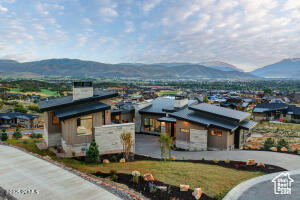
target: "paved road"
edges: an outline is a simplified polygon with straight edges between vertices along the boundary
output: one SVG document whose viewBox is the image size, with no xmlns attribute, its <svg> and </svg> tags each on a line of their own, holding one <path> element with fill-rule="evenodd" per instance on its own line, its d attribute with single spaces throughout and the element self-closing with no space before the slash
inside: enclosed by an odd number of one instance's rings
<svg viewBox="0 0 300 200">
<path fill-rule="evenodd" d="M 46 161 L 37 158 L 12 147 L 4 146 L 0 145 L 0 186 L 6 190 L 33 189 L 38 190 L 40 194 L 30 194 L 24 195 L 16 194 L 12 195 L 21 200 L 25 199 L 36 200 L 70 200 L 68 199 L 77 200 L 92 200 L 96 199 L 105 200 L 120 200 L 120 198 L 102 188 L 91 183 L 75 175 Z"/>
<path fill-rule="evenodd" d="M 270 164 L 280 166 L 289 170 L 293 170 L 300 169 L 300 156 L 280 153 L 273 152 L 255 151 L 236 150 L 234 151 L 204 151 L 198 152 L 176 151 L 172 151 L 172 156 L 174 156 L 178 159 L 182 159 L 184 157 L 188 159 L 199 159 L 203 158 L 208 159 L 213 159 L 215 158 L 219 160 L 224 160 L 228 158 L 232 160 L 242 160 L 246 161 L 249 159 L 254 159 L 258 162 L 261 161 L 267 164 Z M 136 134 L 136 150 L 135 148 L 136 153 L 148 155 L 152 157 L 160 158 L 160 154 L 161 156 L 159 145 L 157 141 L 158 137 L 157 136 L 153 136 L 141 134 Z"/>
<path fill-rule="evenodd" d="M 290 178 L 292 178 L 294 182 L 291 183 L 291 194 L 275 194 L 274 189 L 274 182 L 272 182 L 273 179 L 281 174 L 282 173 L 276 173 L 263 176 L 252 179 L 244 182 L 240 184 L 234 188 L 227 194 L 223 200 L 261 200 L 265 199 L 269 200 L 299 200 L 300 198 L 300 170 L 295 170 L 297 171 L 289 171 L 290 175 Z M 280 176 L 284 179 L 285 179 L 286 176 Z"/>
</svg>

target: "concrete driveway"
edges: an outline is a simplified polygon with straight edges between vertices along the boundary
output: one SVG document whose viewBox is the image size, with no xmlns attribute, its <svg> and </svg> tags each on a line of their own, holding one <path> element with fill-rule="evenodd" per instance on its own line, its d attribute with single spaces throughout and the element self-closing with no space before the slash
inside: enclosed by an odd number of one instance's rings
<svg viewBox="0 0 300 200">
<path fill-rule="evenodd" d="M 8 191 L 11 190 L 17 193 L 11 194 L 21 200 L 25 199 L 36 200 L 70 200 L 68 199 L 77 200 L 92 200 L 96 199 L 107 200 L 120 200 L 120 198 L 100 187 L 88 181 L 83 179 L 76 175 L 48 162 L 28 154 L 15 148 L 6 146 L 0 145 L 0 186 Z M 39 191 L 32 194 L 20 194 L 18 190 L 34 190 Z"/>
<path fill-rule="evenodd" d="M 246 161 L 249 159 L 254 159 L 258 162 L 261 161 L 265 163 L 279 166 L 289 170 L 293 170 L 300 169 L 300 156 L 274 152 L 254 151 L 237 150 L 233 151 L 202 151 L 198 152 L 178 151 L 172 151 L 172 156 L 174 156 L 178 159 L 186 158 L 189 159 L 202 159 L 200 158 L 210 159 L 210 160 L 215 158 L 219 160 L 224 160 L 228 158 L 234 160 Z M 136 134 L 136 150 L 135 148 L 136 153 L 148 155 L 152 157 L 160 158 L 160 149 L 158 141 L 158 136 L 153 136 L 142 134 Z"/>
</svg>

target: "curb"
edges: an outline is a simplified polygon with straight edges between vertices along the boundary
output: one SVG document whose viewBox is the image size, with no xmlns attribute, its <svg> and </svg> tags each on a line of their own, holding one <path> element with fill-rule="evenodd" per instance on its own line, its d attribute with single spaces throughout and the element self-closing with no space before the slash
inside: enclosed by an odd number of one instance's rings
<svg viewBox="0 0 300 200">
<path fill-rule="evenodd" d="M 221 200 L 238 200 L 245 191 L 246 191 L 253 186 L 259 183 L 271 180 L 282 173 L 283 172 L 277 172 L 279 173 L 274 173 L 261 176 L 245 181 L 241 183 L 229 191 L 225 197 Z M 291 174 L 289 175 L 296 175 L 300 174 L 300 170 L 294 170 L 290 171 L 285 171 L 289 173 Z"/>
</svg>

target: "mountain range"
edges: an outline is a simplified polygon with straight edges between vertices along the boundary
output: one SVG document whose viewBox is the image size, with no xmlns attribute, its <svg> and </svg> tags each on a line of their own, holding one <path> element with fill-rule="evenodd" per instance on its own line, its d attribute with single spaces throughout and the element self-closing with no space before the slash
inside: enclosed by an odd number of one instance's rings
<svg viewBox="0 0 300 200">
<path fill-rule="evenodd" d="M 0 72 L 7 75 L 8 74 L 23 73 L 40 75 L 53 76 L 91 77 L 126 77 L 155 78 L 227 78 L 241 79 L 264 78 L 300 78 L 300 58 L 286 59 L 281 61 L 255 70 L 249 73 L 247 73 L 237 67 L 230 64 L 218 61 L 197 63 L 156 63 L 152 64 L 134 63 L 129 63 L 109 64 L 91 61 L 87 61 L 76 59 L 70 59 L 65 58 L 61 59 L 51 59 L 29 62 L 19 62 L 12 60 L 0 60 Z"/>
<path fill-rule="evenodd" d="M 300 77 L 300 58 L 294 58 L 290 59 L 284 59 L 276 63 L 259 68 L 251 72 L 251 74 L 261 77 L 270 78 L 292 78 L 299 79 Z"/>
<path fill-rule="evenodd" d="M 75 59 L 52 59 L 22 63 L 12 60 L 0 60 L 0 71 L 7 72 L 27 72 L 41 75 L 54 76 L 90 77 L 130 77 L 153 78 L 230 78 L 243 79 L 256 78 L 254 75 L 233 69 L 232 71 L 216 69 L 213 67 L 209 67 L 198 64 L 184 63 L 158 63 L 154 64 L 132 63 L 109 64 L 91 61 L 87 61 Z"/>
</svg>

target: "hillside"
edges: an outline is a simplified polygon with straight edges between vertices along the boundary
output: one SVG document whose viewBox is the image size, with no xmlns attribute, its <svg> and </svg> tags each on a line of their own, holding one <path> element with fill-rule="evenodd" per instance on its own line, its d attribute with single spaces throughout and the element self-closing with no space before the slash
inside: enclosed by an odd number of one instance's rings
<svg viewBox="0 0 300 200">
<path fill-rule="evenodd" d="M 128 63 L 118 64 L 109 64 L 91 61 L 86 61 L 75 59 L 50 59 L 38 61 L 21 63 L 14 61 L 0 60 L 0 71 L 7 72 L 27 72 L 42 75 L 55 76 L 92 77 L 135 77 L 156 78 L 165 77 L 174 78 L 178 77 L 205 78 L 255 78 L 255 76 L 247 73 L 236 71 L 223 71 L 196 64 L 190 64 L 180 63 L 171 67 L 167 67 L 161 64 L 132 64 Z"/>
<path fill-rule="evenodd" d="M 217 69 L 223 71 L 236 71 L 243 72 L 243 70 L 235 66 L 224 62 L 218 61 L 211 61 L 213 62 L 208 62 L 198 63 L 201 65 L 212 68 Z"/>
<path fill-rule="evenodd" d="M 294 78 L 299 79 L 300 77 L 300 58 L 295 58 L 293 59 L 286 59 L 282 60 L 279 62 L 269 65 L 263 67 L 255 70 L 250 73 L 252 74 L 260 77 L 271 78 Z"/>
</svg>

